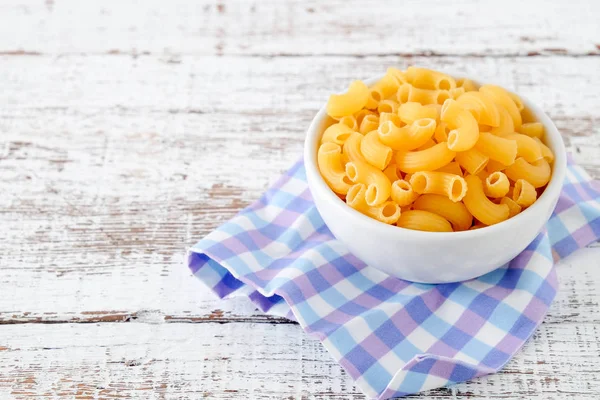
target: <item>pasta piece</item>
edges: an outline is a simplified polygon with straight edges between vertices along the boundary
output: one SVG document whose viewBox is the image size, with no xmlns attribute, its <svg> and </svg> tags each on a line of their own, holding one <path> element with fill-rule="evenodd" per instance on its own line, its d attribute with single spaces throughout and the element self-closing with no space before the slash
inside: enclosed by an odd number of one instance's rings
<svg viewBox="0 0 600 400">
<path fill-rule="evenodd" d="M 325 130 L 321 139 L 322 143 L 332 142 L 341 146 L 354 131 L 345 124 L 341 123 L 337 123 L 332 125 Z"/>
<path fill-rule="evenodd" d="M 536 188 L 542 187 L 549 182 L 551 175 L 551 169 L 548 163 L 545 159 L 542 159 L 533 163 L 528 163 L 523 157 L 518 157 L 513 164 L 506 168 L 504 172 L 509 178 L 515 182 L 521 179 L 531 183 Z"/>
<path fill-rule="evenodd" d="M 455 202 L 461 201 L 464 197 L 467 191 L 467 184 L 462 176 L 441 172 L 429 171 L 415 172 L 410 179 L 410 183 L 414 192 L 420 194 L 436 194 L 443 195 Z"/>
<path fill-rule="evenodd" d="M 461 107 L 455 100 L 449 99 L 442 105 L 441 121 L 445 123 L 452 129 L 448 134 L 448 148 L 455 152 L 470 150 L 475 144 L 479 137 L 479 131 L 477 122 L 471 113 Z"/>
<path fill-rule="evenodd" d="M 370 110 L 366 109 L 363 109 L 354 114 L 354 116 L 357 122 L 357 125 L 359 128 L 364 118 L 368 115 L 373 115 L 377 116 L 378 115 L 374 112 Z"/>
<path fill-rule="evenodd" d="M 400 127 L 404 125 L 397 114 L 393 113 L 382 113 L 379 117 L 379 127 L 380 127 L 387 122 L 392 122 L 395 126 Z"/>
<path fill-rule="evenodd" d="M 516 181 L 512 198 L 518 205 L 524 208 L 528 207 L 534 203 L 537 198 L 537 193 L 533 185 L 524 179 L 520 179 Z"/>
<path fill-rule="evenodd" d="M 431 104 L 442 104 L 451 97 L 447 90 L 430 90 L 417 88 L 409 84 L 402 84 L 398 90 L 397 95 L 397 99 L 399 103 L 403 104 L 407 102 L 417 102 L 424 105 Z"/>
<path fill-rule="evenodd" d="M 348 139 L 344 142 L 343 147 L 343 155 L 347 158 L 346 162 L 351 161 L 359 161 L 366 162 L 366 161 L 361 152 L 360 147 L 364 136 L 359 133 L 353 132 Z"/>
<path fill-rule="evenodd" d="M 451 89 L 450 88 L 449 93 L 452 99 L 456 100 L 461 96 L 466 93 L 465 89 L 461 87 L 456 87 L 458 88 Z"/>
<path fill-rule="evenodd" d="M 420 210 L 410 210 L 402 213 L 397 223 L 398 227 L 415 230 L 435 232 L 452 232 L 452 226 L 447 220 L 440 216 L 431 212 Z"/>
<path fill-rule="evenodd" d="M 317 163 L 322 176 L 332 190 L 339 194 L 346 194 L 351 184 L 346 175 L 341 160 L 341 150 L 340 146 L 334 143 L 328 142 L 323 144 L 319 147 L 318 152 Z"/>
<path fill-rule="evenodd" d="M 438 172 L 444 172 L 461 176 L 463 176 L 463 173 L 461 168 L 458 162 L 454 161 L 436 170 Z"/>
<path fill-rule="evenodd" d="M 466 207 L 462 202 L 454 202 L 443 195 L 425 194 L 416 199 L 412 207 L 415 210 L 420 210 L 432 212 L 443 217 L 451 223 L 454 231 L 461 231 L 468 230 L 472 224 L 473 218 Z"/>
<path fill-rule="evenodd" d="M 366 190 L 367 188 L 365 184 L 361 183 L 356 183 L 349 188 L 346 197 L 346 203 L 351 207 L 358 211 L 363 212 L 368 206 L 365 199 Z"/>
<path fill-rule="evenodd" d="M 378 206 L 369 206 L 366 202 L 366 197 L 367 187 L 361 182 L 350 187 L 346 199 L 346 203 L 351 207 L 364 214 L 387 224 L 392 224 L 396 223 L 401 213 L 400 207 L 392 201 L 387 201 Z"/>
<path fill-rule="evenodd" d="M 478 92 L 468 92 L 458 98 L 457 103 L 462 107 L 472 113 L 474 117 L 479 124 L 496 127 L 500 124 L 500 116 L 498 108 L 493 99 L 484 93 Z"/>
<path fill-rule="evenodd" d="M 441 117 L 441 113 L 442 105 L 438 104 L 429 104 L 424 106 L 426 108 L 435 110 L 435 117 L 432 117 L 438 121 L 439 121 Z"/>
<path fill-rule="evenodd" d="M 520 97 L 514 93 L 509 91 L 506 91 L 509 96 L 513 101 L 517 107 L 517 108 L 519 111 L 520 112 L 524 110 L 524 105 Z"/>
<path fill-rule="evenodd" d="M 488 197 L 495 198 L 501 198 L 507 195 L 510 187 L 510 183 L 507 176 L 501 172 L 495 172 L 490 174 L 489 174 L 485 180 L 484 187 L 484 192 Z"/>
<path fill-rule="evenodd" d="M 511 198 L 509 197 L 504 197 L 500 200 L 500 204 L 504 204 L 508 206 L 509 208 L 509 218 L 511 218 L 520 213 L 522 209 L 522 207 L 518 204 Z"/>
<path fill-rule="evenodd" d="M 522 124 L 522 118 L 518 107 L 513 99 L 506 90 L 498 86 L 492 85 L 484 85 L 479 88 L 479 92 L 485 93 L 491 97 L 499 105 L 503 107 L 508 111 L 516 129 L 520 128 Z"/>
<path fill-rule="evenodd" d="M 376 206 L 381 204 L 390 198 L 391 186 L 391 182 L 383 172 L 367 163 L 359 161 L 351 161 L 346 164 L 345 171 L 351 182 L 356 183 L 362 183 L 368 186 L 367 187 L 365 197 L 366 201 L 369 206 Z"/>
<path fill-rule="evenodd" d="M 548 163 L 552 163 L 554 160 L 554 155 L 550 148 L 543 143 L 539 138 L 535 137 L 534 138 L 540 147 L 542 155 L 542 156 Z"/>
<path fill-rule="evenodd" d="M 381 100 L 388 98 L 396 93 L 400 85 L 398 78 L 388 69 L 388 71 L 383 78 L 373 85 L 372 89 L 377 89 L 378 93 L 382 96 Z"/>
<path fill-rule="evenodd" d="M 365 214 L 381 222 L 388 224 L 395 224 L 399 219 L 401 215 L 401 211 L 400 206 L 392 201 L 387 201 L 380 205 L 372 207 L 368 206 L 364 211 Z"/>
<path fill-rule="evenodd" d="M 492 128 L 491 126 L 483 125 L 479 125 L 479 131 L 482 132 L 489 132 L 493 129 Z"/>
<path fill-rule="evenodd" d="M 434 138 L 437 143 L 443 142 L 447 142 L 448 140 L 448 131 L 449 131 L 448 127 L 444 122 L 440 122 L 437 126 L 435 131 L 434 134 Z"/>
<path fill-rule="evenodd" d="M 326 111 L 328 115 L 335 119 L 338 119 L 344 116 L 351 115 L 361 110 L 366 105 L 369 95 L 368 87 L 361 81 L 353 81 L 350 85 L 348 91 L 343 94 L 334 94 L 330 96 L 326 107 Z"/>
<path fill-rule="evenodd" d="M 392 183 L 398 180 L 402 180 L 402 174 L 395 164 L 389 164 L 383 171 L 383 172 L 388 178 Z"/>
<path fill-rule="evenodd" d="M 388 75 L 394 79 L 398 85 L 398 87 L 403 84 L 407 83 L 406 74 L 402 71 L 396 68 L 390 67 L 387 71 L 386 75 Z"/>
<path fill-rule="evenodd" d="M 527 161 L 531 163 L 539 160 L 543 158 L 542 150 L 539 144 L 535 140 L 535 139 L 525 135 L 521 134 L 514 133 L 509 135 L 505 136 L 505 138 L 516 141 L 517 147 L 517 157 L 523 157 Z"/>
<path fill-rule="evenodd" d="M 380 125 L 378 132 L 380 141 L 394 150 L 406 151 L 413 150 L 425 144 L 432 136 L 435 129 L 435 119 L 425 118 L 414 121 L 411 125 L 409 125 L 399 128 L 390 121 Z"/>
<path fill-rule="evenodd" d="M 404 180 L 397 180 L 392 183 L 391 190 L 391 196 L 392 200 L 400 206 L 407 206 L 411 204 L 418 196 L 418 194 L 414 192 L 410 183 Z"/>
<path fill-rule="evenodd" d="M 387 113 L 396 113 L 398 110 L 399 105 L 396 101 L 392 100 L 382 100 L 378 105 L 376 110 L 380 113 L 386 112 Z"/>
<path fill-rule="evenodd" d="M 350 116 L 345 116 L 340 119 L 338 123 L 348 126 L 351 130 L 355 131 L 358 131 L 358 126 L 356 118 L 352 115 L 348 115 Z"/>
<path fill-rule="evenodd" d="M 371 110 L 376 110 L 378 105 L 381 100 L 386 99 L 381 88 L 374 86 L 368 89 L 368 98 L 366 103 L 364 107 Z"/>
<path fill-rule="evenodd" d="M 461 87 L 465 89 L 466 92 L 477 91 L 478 87 L 472 80 L 464 78 L 463 78 L 456 80 L 457 84 L 457 87 Z"/>
<path fill-rule="evenodd" d="M 515 130 L 514 123 L 510 115 L 506 109 L 500 106 L 498 108 L 500 118 L 499 123 L 497 127 L 492 127 L 489 132 L 498 136 L 505 136 L 514 133 Z"/>
<path fill-rule="evenodd" d="M 525 123 L 519 128 L 518 132 L 531 137 L 535 137 L 541 140 L 544 134 L 544 126 L 542 123 L 538 122 L 531 122 L 529 123 Z"/>
<path fill-rule="evenodd" d="M 456 153 L 448 149 L 446 142 L 442 142 L 426 150 L 409 152 L 396 152 L 395 159 L 396 164 L 401 171 L 411 173 L 422 171 L 434 171 L 449 163 L 453 160 Z"/>
<path fill-rule="evenodd" d="M 488 173 L 492 173 L 498 171 L 502 171 L 507 168 L 507 166 L 499 162 L 494 160 L 491 160 L 487 163 L 486 170 Z"/>
<path fill-rule="evenodd" d="M 424 89 L 443 90 L 450 90 L 456 88 L 456 81 L 450 76 L 437 71 L 410 66 L 406 71 L 406 77 L 409 83 L 410 83 L 415 87 Z"/>
<path fill-rule="evenodd" d="M 379 117 L 376 115 L 368 115 L 363 118 L 363 119 L 360 125 L 360 127 L 359 132 L 364 135 L 365 134 L 372 131 L 377 129 L 379 125 Z"/>
<path fill-rule="evenodd" d="M 381 170 L 383 170 L 390 162 L 392 158 L 392 150 L 380 141 L 378 131 L 374 130 L 365 135 L 361 143 L 361 152 L 364 158 L 367 162 Z"/>
<path fill-rule="evenodd" d="M 470 175 L 465 178 L 468 186 L 468 189 L 463 201 L 469 212 L 478 220 L 487 225 L 494 225 L 507 219 L 509 215 L 509 207 L 504 204 L 495 204 L 487 198 L 483 190 L 483 185 L 479 177 L 474 175 Z"/>
<path fill-rule="evenodd" d="M 456 162 L 463 168 L 468 172 L 473 175 L 477 175 L 485 168 L 489 161 L 489 157 L 485 155 L 476 149 L 473 148 L 464 152 L 460 152 L 456 154 Z"/>
<path fill-rule="evenodd" d="M 475 146 L 476 149 L 491 159 L 499 162 L 505 165 L 510 165 L 515 161 L 517 153 L 517 145 L 515 141 L 500 137 L 488 132 L 481 132 L 479 135 L 479 139 Z"/>
<path fill-rule="evenodd" d="M 434 146 L 437 144 L 434 140 L 430 138 L 426 143 L 416 149 L 418 151 L 425 150 Z"/>
<path fill-rule="evenodd" d="M 428 106 L 424 106 L 419 103 L 415 102 L 407 102 L 399 106 L 397 112 L 400 120 L 406 124 L 412 124 L 414 121 L 425 118 L 436 119 L 437 117 L 437 110 Z"/>
</svg>

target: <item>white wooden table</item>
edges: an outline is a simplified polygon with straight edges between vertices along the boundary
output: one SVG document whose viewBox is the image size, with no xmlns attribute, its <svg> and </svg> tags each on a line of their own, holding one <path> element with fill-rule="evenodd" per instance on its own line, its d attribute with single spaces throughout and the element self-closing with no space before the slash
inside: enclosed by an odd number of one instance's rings
<svg viewBox="0 0 600 400">
<path fill-rule="evenodd" d="M 243 300 L 217 301 L 183 267 L 184 250 L 259 196 L 276 177 L 300 156 L 305 129 L 328 94 L 355 79 L 382 73 L 390 65 L 404 67 L 411 64 L 463 71 L 510 87 L 542 105 L 563 133 L 569 151 L 594 176 L 600 179 L 600 1 L 467 1 L 373 2 L 349 0 L 325 1 L 151 1 L 5 0 L 0 3 L 0 398 L 208 398 L 213 399 L 292 398 L 363 399 L 362 394 L 318 342 L 309 339 L 295 323 L 263 315 Z M 499 374 L 414 396 L 424 399 L 596 399 L 600 398 L 600 248 L 596 243 L 558 265 L 561 290 L 544 323 L 523 350 Z"/>
</svg>

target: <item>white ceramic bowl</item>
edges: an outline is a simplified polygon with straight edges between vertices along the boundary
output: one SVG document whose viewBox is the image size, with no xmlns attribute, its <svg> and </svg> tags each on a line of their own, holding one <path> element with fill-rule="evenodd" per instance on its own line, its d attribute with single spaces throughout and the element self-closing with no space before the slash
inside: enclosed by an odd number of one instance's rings
<svg viewBox="0 0 600 400">
<path fill-rule="evenodd" d="M 317 150 L 327 116 L 325 106 L 317 113 L 308 130 L 304 150 L 304 159 L 309 186 L 317 208 L 332 233 L 356 256 L 369 265 L 389 274 L 405 280 L 426 283 L 442 283 L 462 281 L 483 275 L 505 264 L 525 249 L 534 239 L 548 220 L 558 201 L 566 171 L 566 154 L 564 144 L 560 134 L 550 118 L 537 106 L 519 94 L 525 104 L 545 126 L 545 141 L 555 155 L 552 178 L 542 195 L 532 206 L 516 216 L 496 225 L 474 230 L 448 233 L 416 231 L 387 225 L 360 213 L 348 206 L 334 194 L 320 175 L 317 165 Z M 364 82 L 370 85 L 382 77 L 377 77 Z M 472 79 L 477 82 L 489 82 Z"/>
</svg>

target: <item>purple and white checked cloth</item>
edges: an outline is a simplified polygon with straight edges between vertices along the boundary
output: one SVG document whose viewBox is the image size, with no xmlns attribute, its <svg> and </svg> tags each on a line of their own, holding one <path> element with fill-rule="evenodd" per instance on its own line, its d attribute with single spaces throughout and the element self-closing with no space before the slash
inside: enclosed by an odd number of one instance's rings
<svg viewBox="0 0 600 400">
<path fill-rule="evenodd" d="M 385 399 L 452 384 L 495 372 L 502 368 L 523 345 L 541 322 L 557 291 L 557 281 L 554 265 L 555 261 L 600 238 L 600 186 L 580 168 L 570 163 L 562 194 L 555 211 L 543 232 L 518 256 L 508 264 L 482 277 L 461 283 L 433 285 L 412 283 L 389 276 L 355 258 L 329 231 L 313 204 L 306 180 L 304 166 L 300 161 L 285 174 L 257 201 L 195 245 L 189 253 L 189 266 L 194 274 L 222 298 L 239 295 L 247 296 L 265 312 L 296 320 L 307 333 L 318 338 L 330 353 L 355 380 L 360 389 L 370 398 Z"/>
</svg>

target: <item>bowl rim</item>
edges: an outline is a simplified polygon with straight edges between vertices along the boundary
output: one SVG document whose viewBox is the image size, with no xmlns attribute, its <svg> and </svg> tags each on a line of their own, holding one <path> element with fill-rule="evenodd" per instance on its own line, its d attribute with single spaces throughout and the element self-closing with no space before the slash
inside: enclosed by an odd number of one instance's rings
<svg viewBox="0 0 600 400">
<path fill-rule="evenodd" d="M 521 223 L 525 223 L 527 218 L 545 205 L 550 205 L 558 199 L 563 186 L 567 168 L 567 157 L 565 145 L 560 133 L 548 115 L 538 106 L 523 95 L 518 94 L 525 106 L 531 110 L 538 120 L 544 125 L 546 138 L 545 144 L 549 145 L 554 153 L 554 161 L 552 165 L 552 176 L 544 191 L 534 204 L 515 216 L 497 224 L 473 230 L 446 232 L 434 232 L 414 230 L 387 224 L 367 216 L 349 206 L 334 193 L 321 176 L 317 166 L 317 144 L 322 134 L 320 127 L 327 116 L 326 111 L 326 104 L 322 106 L 311 122 L 306 134 L 303 157 L 308 181 L 325 196 L 325 200 L 330 202 L 342 211 L 345 215 L 369 229 L 379 229 L 386 233 L 398 235 L 405 235 L 409 234 L 431 240 L 438 239 L 464 239 L 475 238 L 518 227 Z M 467 78 L 477 83 L 495 84 L 473 77 L 442 71 L 456 79 Z M 363 80 L 367 85 L 371 85 L 382 78 L 385 74 L 382 74 Z"/>
</svg>

